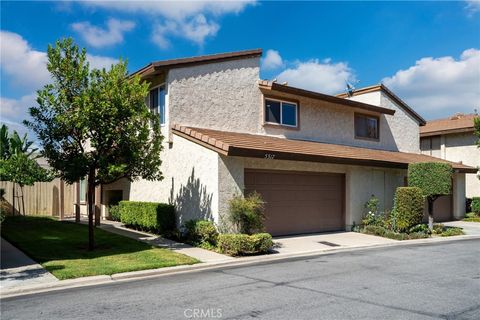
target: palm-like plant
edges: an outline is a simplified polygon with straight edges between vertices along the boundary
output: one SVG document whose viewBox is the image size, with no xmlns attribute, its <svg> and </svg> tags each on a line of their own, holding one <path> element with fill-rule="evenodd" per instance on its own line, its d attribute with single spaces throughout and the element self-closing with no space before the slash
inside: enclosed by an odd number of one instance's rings
<svg viewBox="0 0 480 320">
<path fill-rule="evenodd" d="M 1 159 L 7 159 L 16 154 L 20 154 L 21 153 L 32 159 L 37 159 L 40 155 L 35 153 L 39 148 L 32 148 L 34 141 L 29 141 L 26 134 L 21 138 L 17 131 L 13 131 L 13 132 L 10 136 L 6 125 L 2 125 L 0 129 L 0 153 Z"/>
</svg>

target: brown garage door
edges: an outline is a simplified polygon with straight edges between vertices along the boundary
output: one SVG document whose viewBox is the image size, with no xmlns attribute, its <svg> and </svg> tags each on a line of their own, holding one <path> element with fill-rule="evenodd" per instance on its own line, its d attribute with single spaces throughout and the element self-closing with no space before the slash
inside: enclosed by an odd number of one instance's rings
<svg viewBox="0 0 480 320">
<path fill-rule="evenodd" d="M 266 204 L 266 231 L 274 235 L 282 235 L 306 233 L 325 231 L 343 230 L 345 226 L 344 213 L 344 174 L 290 172 L 254 170 L 248 169 L 245 173 L 245 193 L 256 191 L 261 194 Z"/>
<path fill-rule="evenodd" d="M 437 199 L 434 203 L 433 210 L 434 222 L 444 222 L 453 220 L 453 199 L 452 195 L 445 195 L 447 196 L 442 196 Z M 424 219 L 423 217 L 424 222 L 428 222 L 428 206 L 425 202 L 424 215 Z"/>
</svg>

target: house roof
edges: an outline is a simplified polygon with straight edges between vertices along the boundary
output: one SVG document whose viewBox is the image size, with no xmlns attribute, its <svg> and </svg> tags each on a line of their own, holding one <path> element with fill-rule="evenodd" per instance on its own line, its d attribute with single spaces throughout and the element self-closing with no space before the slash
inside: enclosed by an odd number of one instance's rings
<svg viewBox="0 0 480 320">
<path fill-rule="evenodd" d="M 380 91 L 384 92 L 388 97 L 394 101 L 415 119 L 418 121 L 421 126 L 426 125 L 426 120 L 395 94 L 383 84 L 378 84 L 371 86 L 362 88 L 354 90 L 352 94 L 354 96 L 372 92 Z M 336 94 L 337 97 L 344 98 L 349 98 L 347 93 Z"/>
<path fill-rule="evenodd" d="M 458 114 L 448 118 L 440 119 L 427 122 L 425 126 L 420 128 L 420 137 L 425 137 L 437 135 L 456 133 L 469 132 L 474 131 L 474 118 L 479 116 L 474 114 Z"/>
<path fill-rule="evenodd" d="M 275 82 L 264 80 L 260 80 L 258 84 L 261 91 L 265 94 L 275 94 L 276 92 L 314 99 L 320 101 L 339 106 L 353 108 L 380 113 L 391 115 L 395 114 L 395 110 L 376 106 L 352 100 L 345 99 L 337 97 L 303 89 L 281 84 Z"/>
<path fill-rule="evenodd" d="M 263 135 L 230 132 L 173 125 L 173 133 L 226 156 L 236 156 L 260 158 L 269 158 L 273 156 L 273 159 L 332 163 L 397 168 L 407 168 L 409 163 L 424 162 L 444 162 L 452 164 L 453 168 L 460 172 L 471 173 L 476 173 L 477 169 L 472 167 L 420 154 L 380 150 L 309 141 L 287 139 Z"/>
<path fill-rule="evenodd" d="M 251 49 L 253 50 L 248 50 L 215 54 L 183 58 L 174 59 L 168 60 L 163 60 L 152 62 L 140 69 L 131 74 L 134 75 L 138 74 L 143 77 L 152 75 L 157 73 L 165 69 L 171 68 L 210 63 L 233 60 L 238 59 L 242 59 L 254 57 L 260 57 L 262 54 L 262 49 Z"/>
</svg>

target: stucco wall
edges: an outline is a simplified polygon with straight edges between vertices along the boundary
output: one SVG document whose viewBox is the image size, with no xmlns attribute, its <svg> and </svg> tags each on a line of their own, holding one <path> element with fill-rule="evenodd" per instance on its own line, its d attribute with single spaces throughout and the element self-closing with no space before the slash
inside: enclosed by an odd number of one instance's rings
<svg viewBox="0 0 480 320">
<path fill-rule="evenodd" d="M 259 159 L 253 158 L 221 157 L 222 164 L 219 169 L 220 177 L 221 190 L 227 190 L 223 195 L 219 197 L 219 214 L 221 215 L 227 212 L 228 208 L 228 201 L 232 195 L 244 189 L 243 173 L 245 168 L 258 169 L 281 170 L 344 173 L 346 177 L 346 229 L 349 230 L 354 223 L 358 225 L 364 214 L 364 206 L 373 193 L 381 200 L 381 206 L 380 210 L 391 210 L 393 203 L 393 198 L 396 187 L 403 185 L 404 178 L 407 170 L 375 168 L 346 165 L 329 164 L 309 162 Z M 227 168 L 230 173 L 226 172 Z"/>
<path fill-rule="evenodd" d="M 256 133 L 259 129 L 259 110 L 260 93 L 257 82 L 259 78 L 259 58 L 249 58 L 176 69 L 172 69 L 168 75 L 168 92 L 169 122 L 183 125 L 222 130 Z"/>
<path fill-rule="evenodd" d="M 218 154 L 201 146 L 191 142 L 179 136 L 174 135 L 171 149 L 166 143 L 161 154 L 162 163 L 161 168 L 164 177 L 163 181 L 149 181 L 141 179 L 121 186 L 128 195 L 123 197 L 132 201 L 142 201 L 171 203 L 175 205 L 177 210 L 177 225 L 181 226 L 185 221 L 192 219 L 204 219 L 217 220 L 218 204 Z M 117 189 L 116 185 L 111 185 L 106 188 Z"/>
</svg>

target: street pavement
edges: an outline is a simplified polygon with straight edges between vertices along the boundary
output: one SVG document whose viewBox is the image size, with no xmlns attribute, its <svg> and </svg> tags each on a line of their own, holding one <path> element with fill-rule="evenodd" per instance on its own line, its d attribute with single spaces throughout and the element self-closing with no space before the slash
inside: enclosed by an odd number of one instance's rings
<svg viewBox="0 0 480 320">
<path fill-rule="evenodd" d="M 349 252 L 340 252 L 313 257 L 293 259 L 247 266 L 183 274 L 105 285 L 72 289 L 11 298 L 1 300 L 1 320 L 12 319 L 204 319 L 437 319 L 480 319 L 480 240 L 459 240 L 450 242 L 356 250 Z"/>
</svg>

